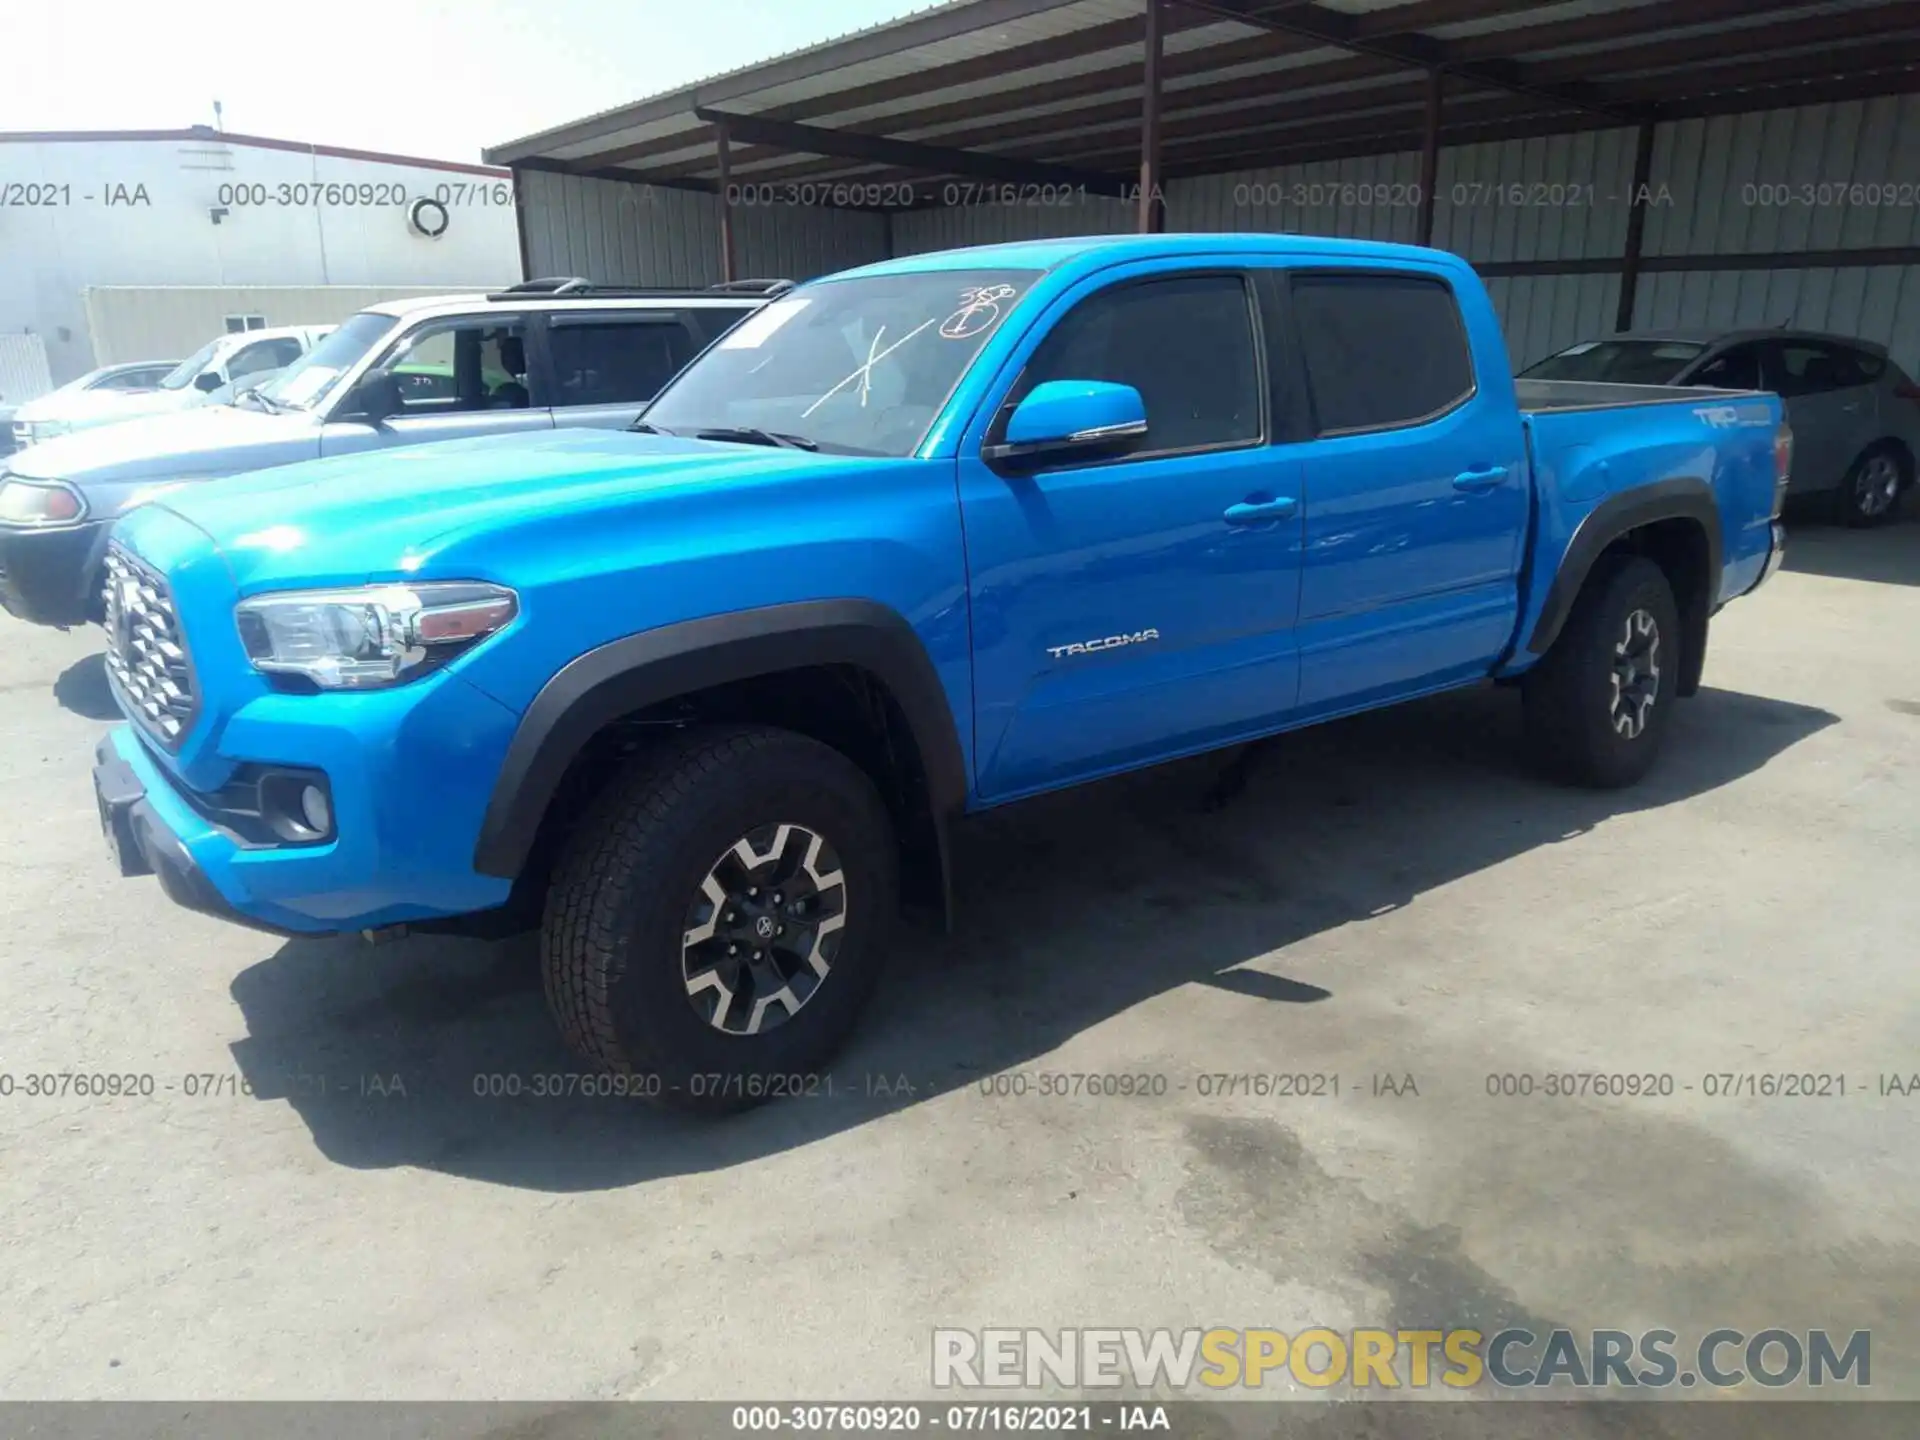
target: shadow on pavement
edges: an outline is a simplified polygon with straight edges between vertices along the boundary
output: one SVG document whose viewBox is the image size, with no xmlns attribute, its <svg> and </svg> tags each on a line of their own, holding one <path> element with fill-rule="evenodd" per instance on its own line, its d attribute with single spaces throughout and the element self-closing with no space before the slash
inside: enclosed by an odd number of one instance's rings
<svg viewBox="0 0 1920 1440">
<path fill-rule="evenodd" d="M 232 1050 L 258 1098 L 291 1102 L 328 1158 L 352 1167 L 413 1165 L 506 1185 L 558 1191 L 593 1189 L 733 1165 L 815 1140 L 1035 1058 L 1146 999 L 1195 981 L 1282 1003 L 1338 1007 L 1339 995 L 1283 976 L 1286 946 L 1336 926 L 1363 925 L 1426 892 L 1534 849 L 1576 839 L 1614 816 L 1676 803 L 1736 781 L 1836 720 L 1824 710 L 1709 687 L 1677 711 L 1662 765 L 1635 790 L 1604 793 L 1557 788 L 1533 776 L 1521 759 L 1518 697 L 1489 686 L 1356 717 L 1268 742 L 1245 765 L 1245 786 L 1212 809 L 1207 803 L 1229 758 L 1203 757 L 996 811 L 962 827 L 954 856 L 960 920 L 952 937 L 908 929 L 850 1049 L 834 1064 L 834 1096 L 786 1100 L 719 1122 L 690 1119 L 626 1099 L 489 1098 L 489 1076 L 516 1075 L 524 1091 L 537 1076 L 580 1072 L 546 1015 L 531 938 L 495 945 L 426 936 L 375 949 L 351 940 L 293 940 L 232 983 L 249 1032 Z M 1267 956 L 1263 969 L 1234 968 Z"/>
<path fill-rule="evenodd" d="M 1915 523 L 1913 504 L 1907 505 L 1905 518 L 1877 529 L 1855 530 L 1836 525 L 1794 525 L 1789 532 L 1784 570 L 1882 584 L 1920 585 L 1920 523 Z"/>
<path fill-rule="evenodd" d="M 104 666 L 104 653 L 95 653 L 72 663 L 54 681 L 53 692 L 56 701 L 65 709 L 84 718 L 96 720 L 119 720 L 121 716 L 111 694 Z"/>
</svg>

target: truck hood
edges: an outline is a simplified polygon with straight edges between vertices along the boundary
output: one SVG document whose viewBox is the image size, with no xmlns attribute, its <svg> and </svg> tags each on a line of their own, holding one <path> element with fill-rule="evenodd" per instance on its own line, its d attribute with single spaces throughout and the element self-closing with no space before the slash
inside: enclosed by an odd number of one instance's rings
<svg viewBox="0 0 1920 1440">
<path fill-rule="evenodd" d="M 846 457 L 620 431 L 577 429 L 459 440 L 302 463 L 168 494 L 156 502 L 205 533 L 225 554 L 242 591 L 281 583 L 338 584 L 431 570 L 430 561 L 471 537 L 567 516 L 626 509 L 642 497 L 862 464 Z"/>
<path fill-rule="evenodd" d="M 318 453 L 320 421 L 306 412 L 267 413 L 223 405 L 202 405 L 174 414 L 147 416 L 37 443 L 7 459 L 7 468 L 26 478 L 66 480 L 84 487 L 90 481 L 115 482 L 212 477 L 309 458 Z"/>
</svg>

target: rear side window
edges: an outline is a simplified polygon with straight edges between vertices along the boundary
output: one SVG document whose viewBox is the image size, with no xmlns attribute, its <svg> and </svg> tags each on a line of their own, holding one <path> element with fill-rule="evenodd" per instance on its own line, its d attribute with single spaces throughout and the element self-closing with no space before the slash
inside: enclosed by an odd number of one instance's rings
<svg viewBox="0 0 1920 1440">
<path fill-rule="evenodd" d="M 698 348 L 688 329 L 678 321 L 646 316 L 624 318 L 596 317 L 554 317 L 548 341 L 555 383 L 554 405 L 560 407 L 644 402 L 651 399 L 694 355 Z"/>
<path fill-rule="evenodd" d="M 1148 421 L 1147 444 L 1129 458 L 1256 442 L 1262 437 L 1261 381 L 1247 287 L 1239 275 L 1195 275 L 1120 284 L 1086 298 L 1067 314 L 1037 348 L 1012 399 L 1016 401 L 1042 382 L 1057 380 L 1091 380 L 1131 385 L 1141 393 Z"/>
<path fill-rule="evenodd" d="M 1317 429 L 1320 434 L 1400 426 L 1435 416 L 1470 396 L 1474 387 L 1471 359 L 1456 302 L 1449 288 L 1438 281 L 1391 275 L 1301 275 L 1291 279 L 1294 321 L 1309 380 Z"/>
<path fill-rule="evenodd" d="M 1819 342 L 1782 341 L 1775 346 L 1772 358 L 1773 388 L 1783 396 L 1789 397 L 1819 394 L 1867 385 L 1880 373 L 1881 366 L 1876 362 L 1870 370 L 1864 362 L 1878 359 L 1847 347 Z"/>
<path fill-rule="evenodd" d="M 1763 388 L 1758 345 L 1749 343 L 1732 346 L 1703 363 L 1687 379 L 1685 383 L 1725 389 L 1754 390 Z"/>
</svg>

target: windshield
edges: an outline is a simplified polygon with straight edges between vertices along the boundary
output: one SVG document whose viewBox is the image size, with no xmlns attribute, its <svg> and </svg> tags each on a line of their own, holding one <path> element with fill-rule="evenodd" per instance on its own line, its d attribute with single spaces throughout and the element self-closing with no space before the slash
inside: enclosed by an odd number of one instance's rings
<svg viewBox="0 0 1920 1440">
<path fill-rule="evenodd" d="M 221 342 L 217 339 L 208 343 L 182 362 L 159 382 L 160 388 L 168 390 L 180 390 L 191 384 L 194 378 L 204 370 L 212 360 Z"/>
<path fill-rule="evenodd" d="M 1612 340 L 1576 345 L 1529 368 L 1518 378 L 1662 385 L 1673 383 L 1682 370 L 1708 347 L 1701 343 L 1674 341 Z"/>
<path fill-rule="evenodd" d="M 310 410 L 333 389 L 340 378 L 389 335 L 399 321 L 393 316 L 371 311 L 354 314 L 260 390 L 271 403 L 286 407 Z"/>
<path fill-rule="evenodd" d="M 750 428 L 799 439 L 831 452 L 881 456 L 908 456 L 918 447 L 952 390 L 986 340 L 1027 291 L 1037 272 L 1021 270 L 955 271 L 879 275 L 819 283 L 782 298 L 746 319 L 677 378 L 644 413 L 645 424 L 683 435 Z"/>
</svg>

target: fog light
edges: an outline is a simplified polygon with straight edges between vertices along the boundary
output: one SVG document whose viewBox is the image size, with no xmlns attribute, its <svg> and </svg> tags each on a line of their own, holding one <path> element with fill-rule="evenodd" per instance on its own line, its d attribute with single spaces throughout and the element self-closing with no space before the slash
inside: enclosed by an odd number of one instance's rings
<svg viewBox="0 0 1920 1440">
<path fill-rule="evenodd" d="M 317 834 L 324 835 L 331 831 L 330 807 L 325 793 L 318 786 L 306 785 L 301 792 L 300 803 L 303 816 L 306 822 Z"/>
</svg>

